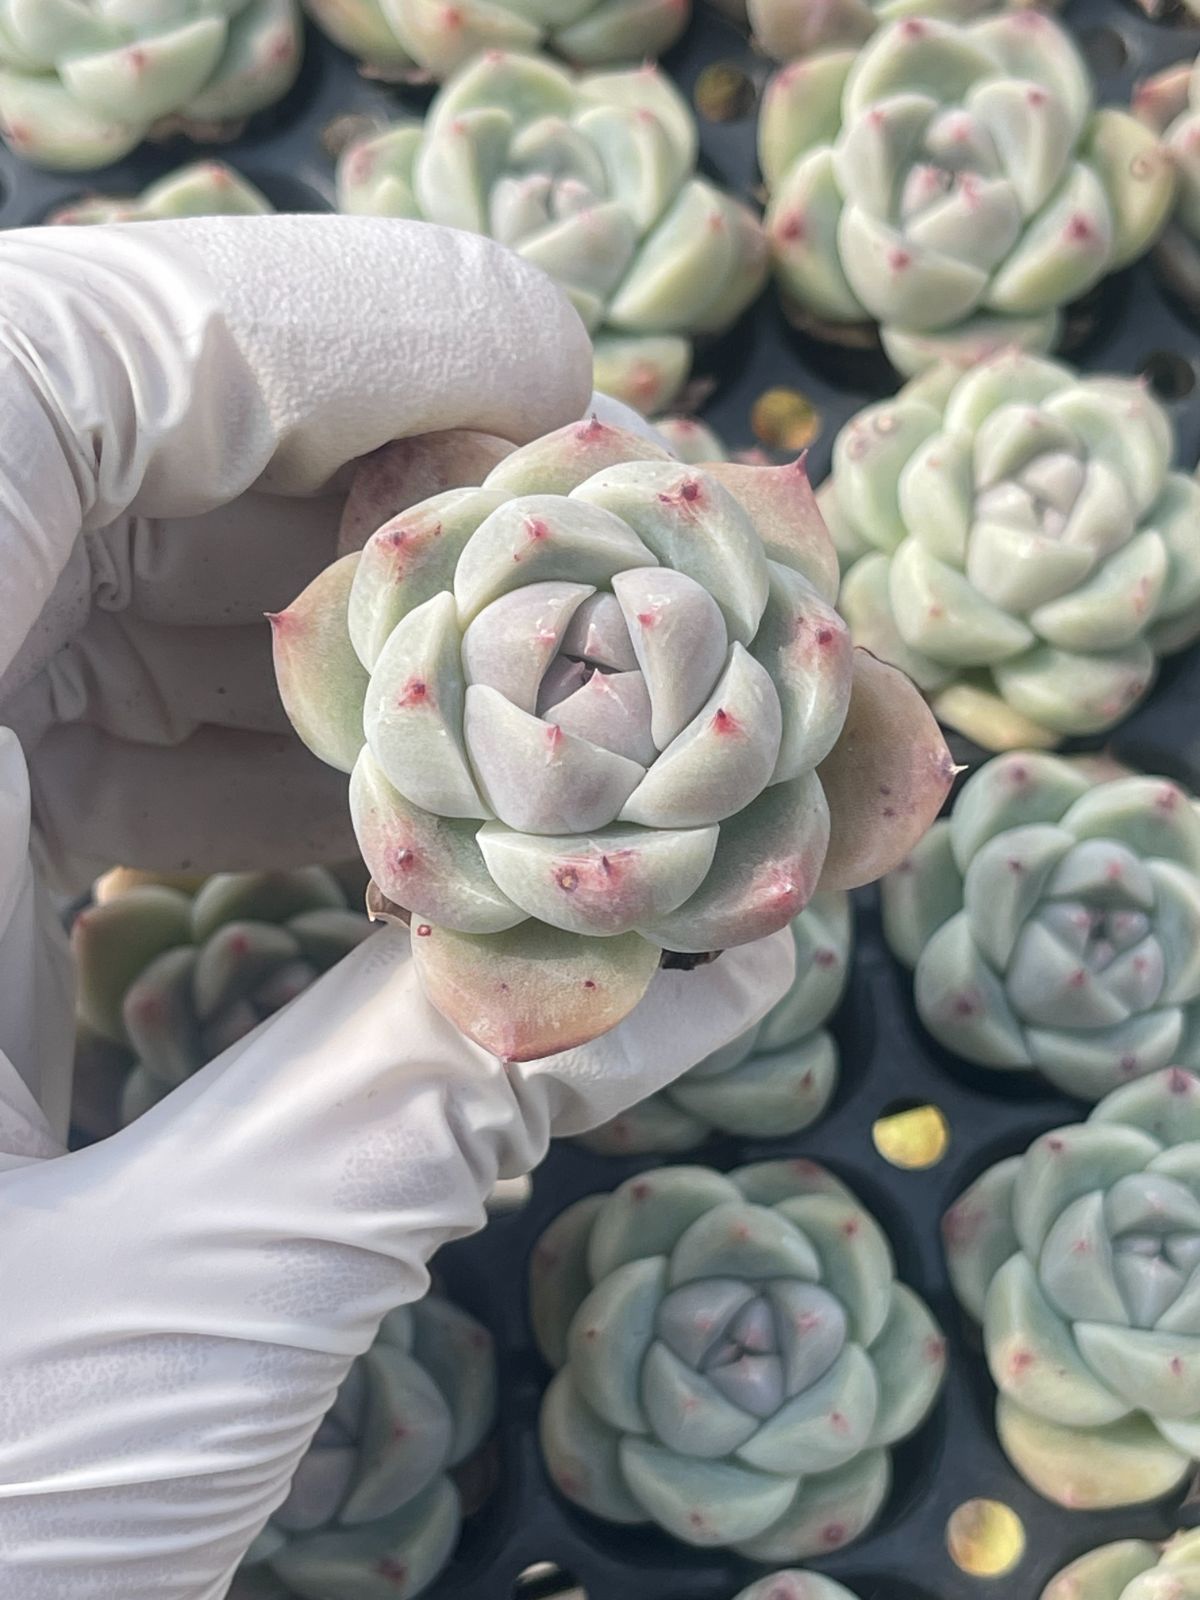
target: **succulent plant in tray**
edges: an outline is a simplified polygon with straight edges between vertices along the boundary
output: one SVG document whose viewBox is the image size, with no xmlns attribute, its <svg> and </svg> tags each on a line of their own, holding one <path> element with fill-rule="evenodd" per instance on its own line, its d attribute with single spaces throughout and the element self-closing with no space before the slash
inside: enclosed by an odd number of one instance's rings
<svg viewBox="0 0 1200 1600">
<path fill-rule="evenodd" d="M 0 0 L 0 133 L 11 150 L 37 165 L 71 171 L 91 170 L 118 160 L 147 138 L 178 131 L 203 140 L 237 133 L 248 117 L 280 100 L 295 82 L 301 63 L 303 36 L 298 0 L 122 0 L 119 4 L 88 0 Z"/>
<path fill-rule="evenodd" d="M 52 213 L 46 221 L 56 225 L 82 225 L 205 216 L 265 214 L 274 210 L 269 200 L 252 184 L 223 162 L 203 161 L 179 168 L 147 187 L 139 194 L 128 196 L 90 194 Z"/>
<path fill-rule="evenodd" d="M 1176 63 L 1138 86 L 1133 103 L 1136 115 L 1161 137 L 1174 164 L 1177 177 L 1175 208 L 1155 250 L 1155 262 L 1174 291 L 1196 312 L 1200 311 L 1200 59 Z"/>
<path fill-rule="evenodd" d="M 967 1313 L 981 1323 L 988 1365 L 999 1392 L 996 1417 L 1000 1441 L 1016 1468 L 1044 1496 L 1071 1509 L 1103 1509 L 1159 1499 L 1187 1479 L 1200 1451 L 1200 1078 L 1174 1066 L 1125 1086 L 1103 1099 L 1085 1122 L 1042 1135 L 1026 1151 L 987 1170 L 956 1203 L 943 1221 L 952 1284 Z"/>
<path fill-rule="evenodd" d="M 667 76 L 656 69 L 576 75 L 544 58 L 496 51 L 474 60 L 444 86 L 421 125 L 402 125 L 350 145 L 338 166 L 338 198 L 343 211 L 421 218 L 495 237 L 562 283 L 595 339 L 595 386 L 648 414 L 666 409 L 689 375 L 694 340 L 726 330 L 762 288 L 767 273 L 766 246 L 760 223 L 746 206 L 696 174 L 698 139 L 692 111 Z"/>
<path fill-rule="evenodd" d="M 826 1108 L 838 1084 L 838 1048 L 824 1025 L 840 999 L 848 976 L 852 935 L 851 906 L 845 893 L 819 893 L 791 923 L 796 950 L 796 976 L 790 992 L 753 1028 L 691 1069 L 671 1086 L 582 1137 L 579 1142 L 598 1152 L 615 1155 L 689 1151 L 714 1132 L 761 1139 L 787 1136 L 813 1123 Z"/>
<path fill-rule="evenodd" d="M 836 1581 L 816 1573 L 793 1569 L 774 1573 L 752 1584 L 736 1596 L 734 1600 L 857 1600 L 856 1596 Z"/>
<path fill-rule="evenodd" d="M 79 1012 L 84 1031 L 124 1051 L 128 1070 L 121 1097 L 120 1122 L 131 1121 L 299 993 L 373 931 L 364 911 L 354 905 L 339 877 L 322 867 L 287 872 L 218 874 L 204 881 L 194 892 L 160 883 L 138 883 L 80 912 L 71 931 L 79 978 Z M 109 1127 L 86 1130 L 107 1134 Z"/>
<path fill-rule="evenodd" d="M 973 774 L 960 792 L 949 819 L 938 821 L 882 886 L 885 931 L 892 950 L 915 971 L 915 1001 L 922 1020 L 943 1044 L 971 1062 L 1003 1069 L 1039 1069 L 1057 1088 L 1093 1101 L 1120 1085 L 1169 1065 L 1200 1066 L 1200 817 L 1187 794 L 1166 779 L 1130 775 L 1099 782 L 1078 763 L 1022 751 L 993 759 Z"/>
<path fill-rule="evenodd" d="M 388 1315 L 372 1348 L 355 1363 L 293 1478 L 290 1491 L 248 1553 L 241 1571 L 249 1589 L 256 1576 L 279 1580 L 291 1600 L 416 1600 L 442 1572 L 458 1541 L 465 1507 L 451 1473 L 479 1451 L 495 1423 L 497 1380 L 493 1342 L 485 1328 L 450 1302 L 435 1295 Z"/>
<path fill-rule="evenodd" d="M 1200 1595 L 1200 1533 L 1194 1530 L 1182 1532 L 1162 1546 L 1138 1539 L 1125 1539 L 1089 1551 L 1057 1575 L 1044 1590 L 1040 1600 L 1197 1600 Z"/>
<path fill-rule="evenodd" d="M 442 0 L 307 0 L 308 9 L 318 24 L 341 46 L 359 58 L 369 75 L 387 78 L 444 78 L 486 50 L 549 50 L 580 66 L 638 63 L 658 56 L 682 34 L 691 16 L 691 0 L 558 0 L 551 6 L 543 0 L 457 0 L 451 7 Z"/>
<path fill-rule="evenodd" d="M 653 1523 L 692 1546 L 729 1547 L 762 1562 L 795 1561 L 844 1546 L 871 1526 L 891 1484 L 889 1447 L 918 1428 L 938 1395 L 944 1369 L 944 1340 L 923 1301 L 896 1280 L 891 1250 L 881 1229 L 833 1174 L 809 1161 L 777 1161 L 747 1166 L 726 1176 L 704 1167 L 667 1167 L 635 1177 L 609 1195 L 594 1195 L 566 1209 L 543 1235 L 531 1263 L 532 1314 L 539 1347 L 557 1373 L 543 1401 L 540 1438 L 552 1479 L 564 1496 L 600 1517 L 622 1524 Z"/>
<path fill-rule="evenodd" d="M 284 703 L 299 734 L 319 756 L 351 773 L 350 804 L 360 846 L 381 897 L 412 916 L 414 954 L 431 1001 L 476 1041 L 505 1059 L 526 1060 L 590 1040 L 623 1019 L 645 992 L 666 951 L 700 958 L 784 928 L 817 890 L 869 881 L 901 858 L 936 813 L 953 774 L 948 752 L 927 708 L 903 675 L 852 648 L 832 602 L 837 564 L 801 465 L 771 469 L 723 463 L 702 470 L 680 463 L 649 441 L 592 419 L 566 427 L 501 459 L 480 488 L 452 489 L 395 517 L 317 579 L 275 623 L 276 664 Z"/>
<path fill-rule="evenodd" d="M 825 336 L 858 338 L 877 323 L 886 353 L 900 372 L 913 373 L 945 357 L 967 364 L 1008 343 L 1045 351 L 1057 343 L 1063 308 L 1147 250 L 1168 216 L 1174 188 L 1172 164 L 1155 135 L 1123 109 L 1096 108 L 1089 71 L 1067 31 L 1039 11 L 1011 11 L 966 24 L 926 15 L 905 17 L 879 30 L 861 49 L 824 50 L 781 70 L 764 96 L 760 127 L 760 163 L 772 193 L 768 224 L 777 276 L 796 313 Z"/>
<path fill-rule="evenodd" d="M 1200 631 L 1200 484 L 1170 466 L 1175 441 L 1169 419 L 1141 382 L 1113 376 L 1083 376 L 1058 363 L 1007 350 L 960 374 L 948 367 L 914 380 L 893 399 L 863 409 L 837 435 L 831 475 L 819 500 L 843 559 L 841 604 L 857 642 L 904 669 L 926 693 L 940 719 L 990 749 L 1055 745 L 1065 737 L 1109 729 L 1138 704 L 1153 681 L 1159 657 L 1192 642 Z"/>
</svg>

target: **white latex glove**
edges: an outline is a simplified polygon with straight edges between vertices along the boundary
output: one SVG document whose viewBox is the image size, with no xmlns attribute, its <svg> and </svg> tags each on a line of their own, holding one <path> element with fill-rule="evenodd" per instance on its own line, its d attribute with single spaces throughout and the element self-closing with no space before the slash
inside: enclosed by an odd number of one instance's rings
<svg viewBox="0 0 1200 1600">
<path fill-rule="evenodd" d="M 792 942 L 785 933 L 692 974 L 663 973 L 626 1023 L 590 1047 L 510 1070 L 465 1041 L 420 996 L 402 929 L 381 931 L 306 994 L 118 1136 L 65 1156 L 54 1129 L 63 1112 L 71 1029 L 69 972 L 30 850 L 58 874 L 115 860 L 161 867 L 282 864 L 327 854 L 345 802 L 340 780 L 301 755 L 280 725 L 259 612 L 284 604 L 330 556 L 342 500 L 323 488 L 343 464 L 393 438 L 464 427 L 522 441 L 581 413 L 591 361 L 581 326 L 549 282 L 484 240 L 408 224 L 343 218 L 257 218 L 3 235 L 0 256 L 0 726 L 0 780 L 0 1597 L 4 1600 L 216 1600 L 273 1508 L 347 1370 L 389 1309 L 425 1290 L 427 1257 L 443 1242 L 478 1229 L 493 1182 L 535 1166 L 552 1136 L 598 1124 L 744 1030 L 779 998 L 791 978 Z"/>
</svg>

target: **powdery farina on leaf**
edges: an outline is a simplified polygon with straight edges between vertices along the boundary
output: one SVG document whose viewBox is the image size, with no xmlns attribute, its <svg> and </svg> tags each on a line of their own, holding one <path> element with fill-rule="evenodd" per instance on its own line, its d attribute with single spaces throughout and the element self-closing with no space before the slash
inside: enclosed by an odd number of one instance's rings
<svg viewBox="0 0 1200 1600">
<path fill-rule="evenodd" d="M 434 1295 L 388 1315 L 372 1348 L 354 1364 L 293 1479 L 290 1492 L 247 1553 L 243 1573 L 273 1573 L 296 1600 L 416 1600 L 439 1575 L 457 1545 L 463 1512 L 459 1491 L 449 1473 L 478 1451 L 495 1423 L 497 1381 L 493 1340 L 479 1323 L 443 1298 Z"/>
<path fill-rule="evenodd" d="M 183 131 L 204 139 L 237 131 L 246 118 L 279 100 L 293 86 L 301 64 L 303 33 L 298 0 L 124 0 L 120 5 L 69 0 L 0 0 L 0 133 L 13 152 L 42 167 L 81 171 L 106 166 L 158 132 Z"/>
<path fill-rule="evenodd" d="M 692 1068 L 674 1083 L 578 1140 L 603 1154 L 678 1153 L 696 1148 L 713 1132 L 757 1138 L 784 1137 L 810 1125 L 823 1113 L 837 1088 L 838 1046 L 824 1026 L 844 992 L 849 970 L 852 933 L 851 906 L 845 893 L 829 892 L 817 894 L 791 924 L 796 950 L 796 976 L 790 991 L 757 1025 Z"/>
<path fill-rule="evenodd" d="M 929 711 L 903 676 L 852 647 L 831 602 L 837 566 L 802 467 L 685 466 L 643 439 L 593 420 L 569 426 L 506 457 L 479 488 L 452 489 L 397 516 L 318 579 L 273 625 L 283 703 L 302 737 L 322 758 L 351 772 L 350 802 L 361 850 L 383 897 L 412 913 L 415 957 L 434 1003 L 484 1047 L 510 1060 L 530 1059 L 592 1039 L 625 1016 L 645 991 L 665 949 L 705 955 L 784 928 L 818 887 L 847 888 L 877 876 L 905 854 L 935 815 L 952 777 L 950 758 Z"/>
<path fill-rule="evenodd" d="M 543 58 L 495 51 L 473 61 L 446 83 L 421 125 L 398 126 L 350 145 L 338 165 L 338 203 L 345 212 L 420 218 L 492 236 L 553 276 L 566 290 L 596 341 L 595 386 L 649 415 L 665 408 L 688 378 L 694 338 L 727 329 L 761 290 L 767 274 L 766 243 L 759 221 L 746 206 L 697 175 L 697 131 L 690 108 L 666 75 L 653 68 L 577 76 Z"/>
<path fill-rule="evenodd" d="M 531 1262 L 532 1317 L 539 1347 L 558 1372 L 543 1401 L 540 1437 L 552 1480 L 565 1496 L 601 1518 L 626 1524 L 653 1523 L 692 1546 L 729 1547 L 762 1562 L 794 1561 L 841 1547 L 866 1532 L 883 1503 L 890 1483 L 889 1447 L 919 1427 L 937 1397 L 945 1368 L 944 1340 L 921 1299 L 895 1280 L 891 1250 L 880 1228 L 836 1178 L 812 1162 L 779 1160 L 745 1167 L 727 1176 L 703 1167 L 668 1167 L 633 1178 L 609 1195 L 594 1195 L 565 1210 L 542 1237 Z"/>
<path fill-rule="evenodd" d="M 943 1230 L 952 1283 L 967 1312 L 982 1324 L 988 1366 L 1000 1392 L 996 1413 L 1000 1441 L 1016 1468 L 1044 1496 L 1072 1509 L 1103 1509 L 1159 1499 L 1185 1480 L 1200 1453 L 1200 1296 L 1200 1078 L 1181 1068 L 1170 1068 L 1116 1090 L 1095 1108 L 1086 1122 L 1042 1136 L 1022 1156 L 1001 1162 L 972 1185 L 945 1216 Z"/>
<path fill-rule="evenodd" d="M 878 31 L 861 50 L 825 51 L 782 69 L 764 96 L 759 135 L 761 167 L 773 192 L 767 220 L 777 274 L 785 292 L 805 316 L 830 325 L 878 322 L 886 353 L 901 372 L 914 373 L 946 356 L 965 366 L 1007 343 L 1045 351 L 1057 341 L 1061 309 L 1148 248 L 1169 214 L 1174 185 L 1172 164 L 1153 133 L 1122 109 L 1095 109 L 1088 69 L 1066 30 L 1038 11 L 1016 11 L 965 24 L 926 16 L 903 18 Z"/>
<path fill-rule="evenodd" d="M 1089 1551 L 1057 1575 L 1043 1591 L 1041 1600 L 1200 1600 L 1200 1534 L 1193 1530 L 1179 1533 L 1164 1546 L 1134 1539 L 1123 1540 Z"/>
<path fill-rule="evenodd" d="M 1081 376 L 1062 364 L 1007 350 L 961 375 L 947 368 L 913 381 L 893 399 L 863 409 L 841 430 L 834 445 L 832 474 L 819 496 L 845 567 L 840 603 L 857 642 L 904 669 L 928 695 L 939 718 L 990 749 L 1055 744 L 1068 735 L 1100 732 L 1121 720 L 1149 690 L 1159 656 L 1189 644 L 1200 630 L 1200 485 L 1170 467 L 1174 439 L 1169 419 L 1141 382 L 1113 376 Z"/>
<path fill-rule="evenodd" d="M 550 8 L 541 0 L 442 0 L 307 0 L 309 11 L 320 26 L 342 47 L 359 58 L 370 75 L 396 79 L 419 77 L 444 78 L 482 52 L 497 49 L 524 51 L 547 49 L 578 65 L 598 66 L 615 63 L 638 63 L 658 56 L 681 35 L 691 16 L 691 0 L 559 0 Z"/>
<path fill-rule="evenodd" d="M 1064 1092 L 1094 1101 L 1131 1079 L 1171 1065 L 1200 1066 L 1200 816 L 1185 793 L 1166 779 L 1130 775 L 1099 783 L 1074 763 L 1027 751 L 994 759 L 973 774 L 958 796 L 950 819 L 939 821 L 883 885 L 884 925 L 890 946 L 915 972 L 916 1005 L 923 1022 L 945 1046 L 974 1063 L 1007 1069 L 1036 1068 Z"/>
</svg>

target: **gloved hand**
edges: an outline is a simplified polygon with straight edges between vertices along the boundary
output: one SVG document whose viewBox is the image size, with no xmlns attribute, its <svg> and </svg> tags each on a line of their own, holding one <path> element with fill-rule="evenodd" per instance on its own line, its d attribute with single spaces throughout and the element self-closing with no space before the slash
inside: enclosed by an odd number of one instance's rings
<svg viewBox="0 0 1200 1600">
<path fill-rule="evenodd" d="M 746 1029 L 791 981 L 791 940 L 785 933 L 693 973 L 663 973 L 625 1024 L 589 1047 L 509 1070 L 463 1039 L 421 997 L 402 930 L 387 928 L 280 1014 L 111 1140 L 67 1157 L 60 1147 L 72 1029 L 69 978 L 43 878 L 65 881 L 113 861 L 166 868 L 296 864 L 329 854 L 342 839 L 345 782 L 305 757 L 282 727 L 259 613 L 284 605 L 331 556 L 345 488 L 343 465 L 392 439 L 466 428 L 523 442 L 584 410 L 591 358 L 581 326 L 548 281 L 484 240 L 392 221 L 257 218 L 6 235 L 0 241 L 0 1286 L 0 1600 L 216 1600 L 273 1507 L 349 1366 L 390 1308 L 424 1291 L 427 1259 L 442 1242 L 479 1228 L 492 1184 L 536 1165 L 552 1133 L 573 1133 L 603 1121 Z"/>
</svg>

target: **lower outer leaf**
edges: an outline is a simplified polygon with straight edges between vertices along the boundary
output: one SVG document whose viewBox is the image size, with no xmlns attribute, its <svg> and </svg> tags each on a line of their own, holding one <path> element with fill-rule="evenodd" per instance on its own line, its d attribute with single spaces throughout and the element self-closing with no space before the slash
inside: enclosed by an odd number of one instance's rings
<svg viewBox="0 0 1200 1600">
<path fill-rule="evenodd" d="M 299 737 L 318 758 L 340 770 L 350 772 L 363 743 L 362 708 L 369 679 L 351 645 L 346 611 L 359 556 L 349 554 L 324 570 L 285 611 L 270 616 L 276 677 L 284 708 Z"/>
<path fill-rule="evenodd" d="M 359 550 L 376 530 L 405 510 L 447 490 L 480 485 L 492 469 L 513 450 L 510 443 L 491 435 L 461 429 L 393 442 L 363 459 L 356 469 L 339 528 L 339 555 Z"/>
<path fill-rule="evenodd" d="M 1145 1541 L 1129 1539 L 1117 1542 L 1088 1552 L 1059 1573 L 1042 1593 L 1041 1600 L 1077 1600 L 1085 1594 L 1089 1600 L 1121 1600 L 1129 1584 L 1142 1573 L 1148 1573 L 1157 1565 L 1159 1552 L 1156 1546 Z"/>
<path fill-rule="evenodd" d="M 1048 1422 L 1002 1397 L 997 1402 L 996 1422 L 1001 1444 L 1021 1475 L 1047 1499 L 1071 1509 L 1106 1509 L 1142 1503 L 1160 1498 L 1178 1485 L 1190 1469 L 1190 1459 L 1167 1443 L 1147 1417 L 1136 1415 L 1097 1429 L 1075 1429 Z"/>
<path fill-rule="evenodd" d="M 854 684 L 843 733 L 817 772 L 829 803 L 831 833 L 820 888 L 851 888 L 873 881 L 900 862 L 933 822 L 953 782 L 954 764 L 933 716 L 912 684 L 902 673 L 859 648 L 854 656 Z"/>
<path fill-rule="evenodd" d="M 760 1536 L 739 1542 L 736 1548 L 751 1559 L 766 1562 L 794 1561 L 837 1550 L 860 1536 L 870 1527 L 887 1497 L 892 1475 L 887 1450 L 864 1451 L 845 1467 L 802 1479 L 789 1510 Z"/>
<path fill-rule="evenodd" d="M 659 964 L 660 951 L 634 932 L 610 938 L 585 938 L 530 921 L 499 934 L 484 937 L 451 933 L 427 923 L 414 924 L 413 954 L 427 997 L 447 1019 L 482 1047 L 508 1062 L 532 1061 L 591 1041 L 621 1022 L 642 998 Z"/>
</svg>

